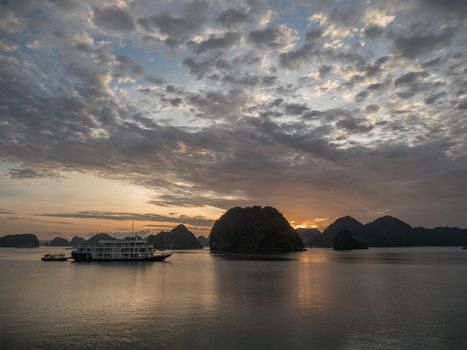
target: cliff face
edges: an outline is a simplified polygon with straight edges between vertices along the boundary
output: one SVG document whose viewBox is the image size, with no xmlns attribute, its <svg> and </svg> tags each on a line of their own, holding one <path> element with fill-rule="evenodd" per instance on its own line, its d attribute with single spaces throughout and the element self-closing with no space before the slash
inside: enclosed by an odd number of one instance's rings
<svg viewBox="0 0 467 350">
<path fill-rule="evenodd" d="M 17 234 L 15 235 L 9 235 L 1 237 L 0 238 L 0 247 L 7 247 L 28 248 L 39 247 L 39 241 L 35 235 L 33 234 Z"/>
<path fill-rule="evenodd" d="M 169 232 L 162 231 L 156 235 L 150 235 L 148 238 L 148 242 L 153 245 L 157 249 L 201 249 L 202 245 L 201 244 L 193 233 L 187 229 L 184 225 L 179 225 L 173 229 Z"/>
<path fill-rule="evenodd" d="M 303 249 L 304 245 L 298 233 L 293 229 L 289 223 L 277 209 L 270 207 L 263 207 L 255 206 L 244 208 L 236 207 L 230 209 L 215 222 L 210 234 L 210 248 L 214 251 L 256 251 L 260 252 L 289 251 L 298 251 Z"/>
</svg>

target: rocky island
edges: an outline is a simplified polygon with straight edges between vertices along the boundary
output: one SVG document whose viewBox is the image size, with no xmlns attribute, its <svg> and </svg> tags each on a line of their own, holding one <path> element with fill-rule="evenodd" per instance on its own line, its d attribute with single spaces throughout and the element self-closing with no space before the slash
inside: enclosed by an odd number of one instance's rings
<svg viewBox="0 0 467 350">
<path fill-rule="evenodd" d="M 28 248 L 39 247 L 40 242 L 34 234 L 17 234 L 13 235 L 7 235 L 0 238 L 0 247 L 9 247 L 24 248 Z"/>
<path fill-rule="evenodd" d="M 152 235 L 148 236 L 148 242 L 153 245 L 154 249 L 202 249 L 202 245 L 193 233 L 187 229 L 184 225 L 178 225 L 169 232 L 160 231 L 157 235 Z"/>
<path fill-rule="evenodd" d="M 216 221 L 210 233 L 210 247 L 211 251 L 263 252 L 280 252 L 299 251 L 303 250 L 304 245 L 300 237 L 296 231 L 278 210 L 272 207 L 253 206 L 244 208 L 239 207 L 231 208 Z"/>
<path fill-rule="evenodd" d="M 71 244 L 67 239 L 60 237 L 55 237 L 55 238 L 51 240 L 48 244 L 50 246 L 60 247 L 64 247 L 71 246 Z"/>
<path fill-rule="evenodd" d="M 343 250 L 364 249 L 368 249 L 367 245 L 365 243 L 355 240 L 352 235 L 351 231 L 347 230 L 348 229 L 343 229 L 336 234 L 333 242 L 333 246 L 334 250 Z"/>
<path fill-rule="evenodd" d="M 200 235 L 198 238 L 198 240 L 203 247 L 209 247 L 209 236 L 207 239 L 204 235 Z"/>
<path fill-rule="evenodd" d="M 317 238 L 320 237 L 321 233 L 318 229 L 314 228 L 296 228 L 296 230 L 299 235 L 306 246 L 312 246 Z"/>
</svg>

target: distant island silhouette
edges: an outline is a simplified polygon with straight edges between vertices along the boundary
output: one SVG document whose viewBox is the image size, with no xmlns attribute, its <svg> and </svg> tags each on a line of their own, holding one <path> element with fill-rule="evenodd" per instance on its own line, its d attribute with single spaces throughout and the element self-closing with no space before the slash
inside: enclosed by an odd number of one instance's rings
<svg viewBox="0 0 467 350">
<path fill-rule="evenodd" d="M 25 248 L 29 248 L 38 247 L 40 243 L 36 235 L 32 234 L 13 234 L 0 237 L 0 247 L 8 247 Z"/>
<path fill-rule="evenodd" d="M 179 225 L 168 232 L 162 231 L 155 235 L 149 235 L 148 239 L 156 249 L 200 249 L 208 246 L 214 251 L 300 251 L 304 246 L 330 248 L 334 246 L 334 241 L 339 231 L 348 230 L 355 241 L 365 244 L 369 247 L 402 247 L 425 246 L 467 246 L 467 230 L 455 227 L 438 227 L 432 228 L 414 227 L 394 217 L 387 215 L 366 224 L 362 223 L 350 216 L 344 216 L 337 219 L 322 232 L 315 228 L 300 228 L 294 229 L 280 212 L 272 207 L 253 206 L 244 208 L 237 207 L 227 210 L 213 225 L 210 235 L 206 237 L 202 235 L 197 237 L 183 225 Z M 61 237 L 56 237 L 45 244 L 50 246 L 65 247 L 63 246 L 93 245 L 102 240 L 108 240 L 117 239 L 106 233 L 98 233 L 87 239 L 75 235 L 70 241 Z M 39 241 L 35 234 L 10 234 L 0 238 L 0 247 L 39 247 Z"/>
<path fill-rule="evenodd" d="M 364 249 L 368 249 L 368 247 L 366 243 L 360 242 L 354 238 L 351 232 L 347 229 L 343 229 L 336 234 L 334 239 L 333 242 L 333 246 L 334 250 L 343 250 Z"/>
<path fill-rule="evenodd" d="M 214 224 L 210 234 L 210 251 L 266 252 L 287 251 L 298 251 L 303 250 L 304 246 L 302 240 L 296 231 L 277 209 L 270 207 L 253 206 L 244 208 L 236 207 L 230 209 L 219 218 Z"/>
<path fill-rule="evenodd" d="M 200 242 L 196 237 L 193 232 L 189 231 L 184 225 L 180 224 L 174 228 L 169 232 L 160 231 L 157 235 L 152 235 L 148 236 L 148 242 L 153 245 L 154 248 L 159 249 L 201 249 L 203 248 Z"/>
<path fill-rule="evenodd" d="M 363 224 L 351 216 L 344 216 L 336 220 L 324 230 L 322 234 L 314 237 L 306 242 L 308 247 L 332 247 L 336 234 L 341 230 L 346 229 L 350 231 L 355 239 L 368 245 L 368 247 L 399 247 L 422 246 L 463 246 L 467 245 L 467 229 L 462 229 L 455 227 L 435 227 L 437 228 L 412 227 L 408 224 L 398 219 L 391 216 L 383 216 L 369 223 Z"/>
</svg>

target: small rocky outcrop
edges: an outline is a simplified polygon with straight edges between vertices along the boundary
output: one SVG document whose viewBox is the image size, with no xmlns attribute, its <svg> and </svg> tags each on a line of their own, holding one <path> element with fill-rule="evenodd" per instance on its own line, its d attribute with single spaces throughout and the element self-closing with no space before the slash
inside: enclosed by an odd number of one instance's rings
<svg viewBox="0 0 467 350">
<path fill-rule="evenodd" d="M 34 234 L 16 234 L 12 235 L 7 235 L 0 238 L 0 247 L 9 247 L 24 248 L 28 248 L 39 247 L 40 242 Z"/>
<path fill-rule="evenodd" d="M 347 230 L 348 229 L 343 229 L 336 234 L 333 242 L 333 246 L 334 250 L 345 250 L 362 249 L 366 249 L 368 248 L 366 244 L 358 241 L 353 238 L 351 231 Z"/>
<path fill-rule="evenodd" d="M 86 242 L 87 241 L 83 238 L 78 236 L 74 236 L 71 240 L 70 242 L 71 246 L 76 247 L 80 245 L 84 245 Z"/>
<path fill-rule="evenodd" d="M 56 237 L 50 241 L 48 245 L 50 246 L 63 247 L 71 246 L 71 244 L 68 240 L 61 237 Z"/>
<path fill-rule="evenodd" d="M 305 245 L 308 247 L 314 246 L 316 244 L 316 240 L 320 237 L 321 233 L 318 229 L 314 228 L 297 228 L 296 230 Z"/>
<path fill-rule="evenodd" d="M 113 240 L 117 239 L 105 233 L 97 233 L 88 239 L 85 243 L 87 245 L 95 245 L 100 242 L 98 241 L 105 240 Z"/>
<path fill-rule="evenodd" d="M 322 234 L 316 240 L 316 245 L 320 247 L 333 247 L 334 238 L 338 232 L 345 229 L 349 230 L 353 233 L 355 237 L 360 235 L 365 229 L 364 225 L 357 220 L 350 216 L 345 216 L 339 218 L 325 229 Z"/>
<path fill-rule="evenodd" d="M 150 235 L 148 238 L 148 242 L 153 245 L 154 249 L 202 249 L 202 245 L 196 237 L 193 232 L 189 231 L 185 226 L 181 224 L 172 229 L 170 232 L 166 232 L 162 231 L 155 235 Z"/>
<path fill-rule="evenodd" d="M 209 247 L 209 236 L 207 239 L 204 235 L 200 235 L 198 238 L 198 240 L 203 247 Z"/>
<path fill-rule="evenodd" d="M 231 208 L 216 221 L 210 233 L 210 250 L 215 251 L 259 252 L 279 252 L 298 251 L 303 250 L 304 245 L 300 237 L 296 231 L 278 210 L 272 207 L 253 206 L 244 208 L 239 207 Z"/>
</svg>

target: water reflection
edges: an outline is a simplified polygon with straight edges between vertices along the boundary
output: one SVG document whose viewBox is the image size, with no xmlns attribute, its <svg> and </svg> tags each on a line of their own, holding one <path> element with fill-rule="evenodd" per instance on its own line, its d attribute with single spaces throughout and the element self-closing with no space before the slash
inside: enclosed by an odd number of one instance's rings
<svg viewBox="0 0 467 350">
<path fill-rule="evenodd" d="M 298 259 L 297 253 L 246 253 L 224 252 L 211 252 L 211 255 L 216 258 L 219 258 L 227 260 L 233 260 L 254 261 L 289 261 Z"/>
<path fill-rule="evenodd" d="M 337 252 L 327 249 L 311 249 L 306 252 L 258 257 L 210 254 L 207 250 L 174 254 L 167 263 L 44 263 L 39 260 L 45 251 L 35 250 L 16 250 L 0 249 L 0 269 L 3 273 L 0 288 L 0 336 L 3 348 L 60 349 L 64 348 L 101 349 L 158 349 L 162 348 L 197 349 L 255 349 L 260 348 L 283 349 L 360 349 L 365 348 L 444 349 L 461 349 L 467 341 L 464 325 L 467 312 L 466 291 L 467 253 L 455 248 L 371 249 L 367 251 Z"/>
</svg>

